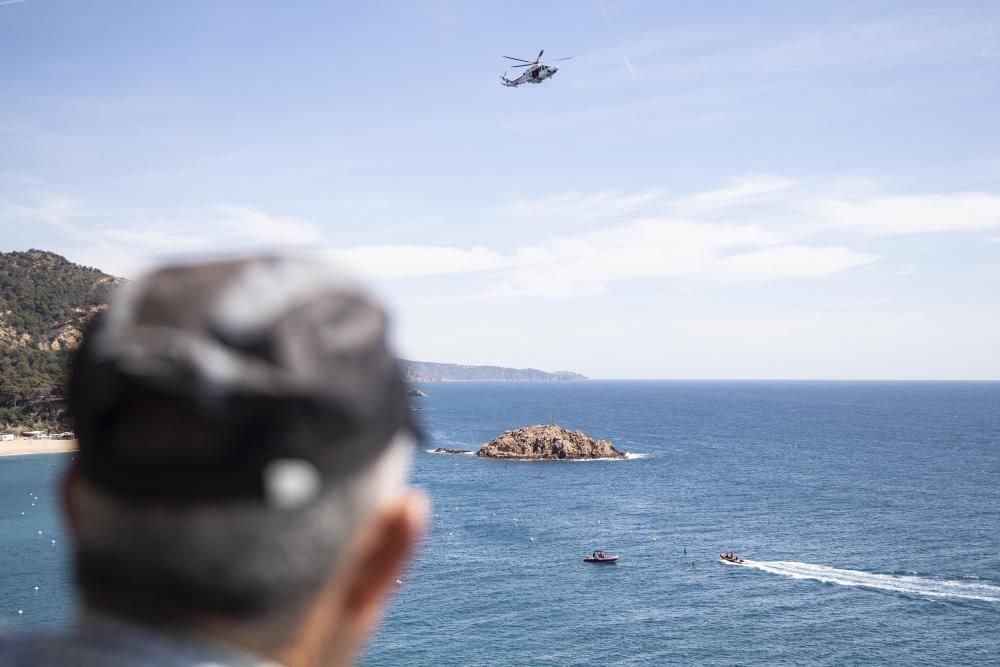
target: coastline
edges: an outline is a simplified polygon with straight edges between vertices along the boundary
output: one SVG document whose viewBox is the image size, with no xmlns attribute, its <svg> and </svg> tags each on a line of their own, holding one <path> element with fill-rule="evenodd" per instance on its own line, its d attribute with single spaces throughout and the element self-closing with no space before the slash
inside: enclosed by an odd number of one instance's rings
<svg viewBox="0 0 1000 667">
<path fill-rule="evenodd" d="M 75 452 L 77 448 L 77 440 L 24 440 L 20 439 L 12 441 L 0 441 L 0 457 L 11 456 Z"/>
</svg>

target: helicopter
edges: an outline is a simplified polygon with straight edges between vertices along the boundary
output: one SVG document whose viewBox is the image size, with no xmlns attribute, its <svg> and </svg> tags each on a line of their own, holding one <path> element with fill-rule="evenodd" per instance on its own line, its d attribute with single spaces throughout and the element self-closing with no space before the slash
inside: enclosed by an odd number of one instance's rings
<svg viewBox="0 0 1000 667">
<path fill-rule="evenodd" d="M 531 61 L 507 56 L 502 57 L 524 63 L 512 66 L 518 68 L 525 67 L 529 68 L 521 75 L 513 79 L 507 78 L 506 73 L 501 77 L 501 83 L 505 86 L 512 87 L 516 87 L 526 83 L 531 83 L 538 84 L 555 75 L 559 68 L 541 63 L 541 58 L 544 52 L 544 48 L 539 53 L 535 60 Z M 552 62 L 568 60 L 573 57 L 558 58 Z"/>
</svg>

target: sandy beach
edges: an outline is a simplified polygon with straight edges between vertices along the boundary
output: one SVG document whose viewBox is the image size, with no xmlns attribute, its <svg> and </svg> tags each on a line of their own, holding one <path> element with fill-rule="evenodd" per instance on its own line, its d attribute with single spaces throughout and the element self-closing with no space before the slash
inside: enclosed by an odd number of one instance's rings
<svg viewBox="0 0 1000 667">
<path fill-rule="evenodd" d="M 9 456 L 71 452 L 77 450 L 77 440 L 53 440 L 45 439 L 41 440 L 19 439 L 12 441 L 0 441 L 0 456 Z"/>
</svg>

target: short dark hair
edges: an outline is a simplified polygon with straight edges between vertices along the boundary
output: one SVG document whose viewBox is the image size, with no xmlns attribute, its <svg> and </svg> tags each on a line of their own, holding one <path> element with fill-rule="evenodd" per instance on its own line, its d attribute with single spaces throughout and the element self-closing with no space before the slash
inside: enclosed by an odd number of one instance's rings
<svg viewBox="0 0 1000 667">
<path fill-rule="evenodd" d="M 402 488 L 412 445 L 401 438 L 368 468 L 342 484 L 329 489 L 308 505 L 281 512 L 256 501 L 187 505 L 137 503 L 111 495 L 82 478 L 74 486 L 72 501 L 77 509 L 76 580 L 88 602 L 97 607 L 123 610 L 131 615 L 161 619 L 180 619 L 209 615 L 241 619 L 265 619 L 284 616 L 297 609 L 317 591 L 334 568 L 358 526 L 378 503 Z"/>
</svg>

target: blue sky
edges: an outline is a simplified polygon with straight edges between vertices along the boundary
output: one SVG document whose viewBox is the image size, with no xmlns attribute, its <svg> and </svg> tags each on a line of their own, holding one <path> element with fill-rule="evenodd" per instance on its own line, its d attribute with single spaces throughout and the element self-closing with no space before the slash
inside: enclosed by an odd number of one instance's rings
<svg viewBox="0 0 1000 667">
<path fill-rule="evenodd" d="M 398 346 L 413 359 L 576 370 L 595 377 L 676 378 L 1000 378 L 1000 6 L 990 2 L 686 3 L 604 2 L 106 2 L 75 0 L 0 0 L 0 248 L 44 248 L 119 275 L 135 276 L 153 261 L 274 248 L 325 251 L 362 274 L 394 308 Z M 513 89 L 498 85 L 509 55 L 529 59 L 542 47 L 550 58 L 573 56 L 550 82 Z"/>
</svg>

